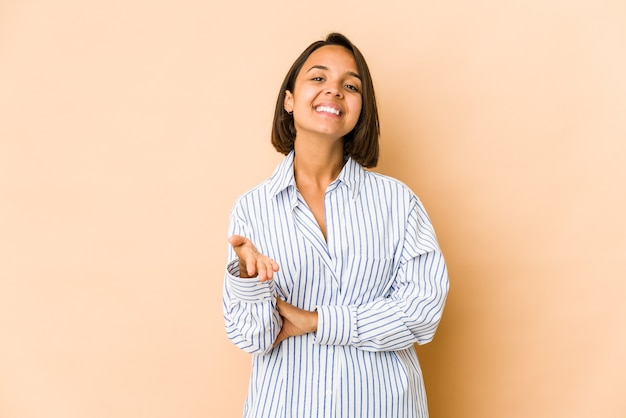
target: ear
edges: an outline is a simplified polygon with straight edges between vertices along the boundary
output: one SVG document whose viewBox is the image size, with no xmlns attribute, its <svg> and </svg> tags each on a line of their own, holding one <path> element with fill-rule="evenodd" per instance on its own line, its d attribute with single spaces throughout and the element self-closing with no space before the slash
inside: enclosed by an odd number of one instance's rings
<svg viewBox="0 0 626 418">
<path fill-rule="evenodd" d="M 284 109 L 289 113 L 293 112 L 293 94 L 288 90 L 285 91 L 284 105 Z"/>
</svg>

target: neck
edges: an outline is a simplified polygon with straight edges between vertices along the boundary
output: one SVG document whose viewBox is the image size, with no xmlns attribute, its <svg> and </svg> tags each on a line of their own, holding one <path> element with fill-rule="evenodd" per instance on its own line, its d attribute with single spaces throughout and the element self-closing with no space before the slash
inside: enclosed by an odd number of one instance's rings
<svg viewBox="0 0 626 418">
<path fill-rule="evenodd" d="M 331 143 L 327 141 L 302 141 L 297 139 L 294 143 L 295 156 L 294 161 L 294 173 L 297 185 L 314 185 L 324 190 L 331 182 L 335 180 L 341 171 L 345 162 L 343 152 L 343 140 L 334 141 Z"/>
</svg>

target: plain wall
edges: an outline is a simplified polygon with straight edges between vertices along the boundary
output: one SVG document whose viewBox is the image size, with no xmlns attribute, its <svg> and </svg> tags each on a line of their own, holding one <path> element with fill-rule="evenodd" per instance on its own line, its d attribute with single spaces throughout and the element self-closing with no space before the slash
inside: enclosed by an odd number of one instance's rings
<svg viewBox="0 0 626 418">
<path fill-rule="evenodd" d="M 449 267 L 452 288 L 436 341 L 419 349 L 433 418 L 626 417 L 626 221 L 626 3 L 621 0 L 461 1 L 303 3 L 272 0 L 261 2 L 151 1 L 5 0 L 0 3 L 0 417 L 5 418 L 241 417 L 249 370 L 249 357 L 225 339 L 221 300 L 229 209 L 238 195 L 269 176 L 281 157 L 268 142 L 274 103 L 282 78 L 298 53 L 331 30 L 346 33 L 366 55 L 374 78 L 382 125 L 380 172 L 402 179 L 421 197 L 434 223 Z"/>
</svg>

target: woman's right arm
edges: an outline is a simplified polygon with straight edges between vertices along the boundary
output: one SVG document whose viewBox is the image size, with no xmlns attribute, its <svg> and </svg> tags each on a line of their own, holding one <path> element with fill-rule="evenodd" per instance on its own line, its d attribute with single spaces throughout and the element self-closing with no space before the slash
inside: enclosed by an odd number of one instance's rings
<svg viewBox="0 0 626 418">
<path fill-rule="evenodd" d="M 227 335 L 234 344 L 245 351 L 254 354 L 264 354 L 270 351 L 282 326 L 282 321 L 276 307 L 276 294 L 273 275 L 279 268 L 275 261 L 260 253 L 247 237 L 251 234 L 241 213 L 240 207 L 236 206 L 231 214 L 229 260 L 225 274 L 223 294 L 223 309 Z"/>
<path fill-rule="evenodd" d="M 256 278 L 238 278 L 238 261 L 234 260 L 227 268 L 223 296 L 223 307 L 227 336 L 238 347 L 252 354 L 264 354 L 270 351 L 282 326 L 282 322 L 276 307 L 276 295 L 273 281 L 261 282 Z"/>
</svg>

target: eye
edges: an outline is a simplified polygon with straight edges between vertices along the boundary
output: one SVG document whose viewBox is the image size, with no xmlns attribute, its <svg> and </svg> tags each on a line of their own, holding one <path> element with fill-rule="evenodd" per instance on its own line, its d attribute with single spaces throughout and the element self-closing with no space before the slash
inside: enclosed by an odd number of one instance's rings
<svg viewBox="0 0 626 418">
<path fill-rule="evenodd" d="M 319 82 L 324 81 L 323 77 L 317 76 L 318 77 L 314 77 L 310 80 L 314 81 L 318 81 Z"/>
<path fill-rule="evenodd" d="M 350 84 L 346 84 L 345 87 L 350 90 L 357 92 L 359 91 L 359 88 L 357 86 Z"/>
</svg>

